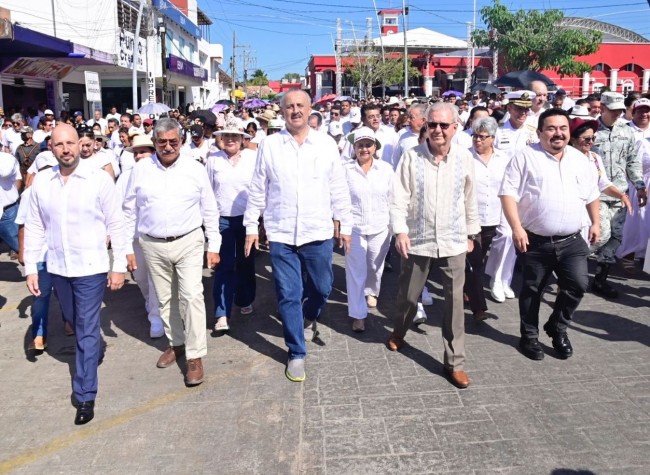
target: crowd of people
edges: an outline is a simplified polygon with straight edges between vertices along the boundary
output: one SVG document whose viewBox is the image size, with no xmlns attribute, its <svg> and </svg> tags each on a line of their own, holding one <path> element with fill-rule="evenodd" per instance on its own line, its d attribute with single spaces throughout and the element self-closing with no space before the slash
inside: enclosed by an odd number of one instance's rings
<svg viewBox="0 0 650 475">
<path fill-rule="evenodd" d="M 546 85 L 536 80 L 528 88 L 497 96 L 484 93 L 432 99 L 423 104 L 413 98 L 317 101 L 301 90 L 289 91 L 279 103 L 252 110 L 232 106 L 212 115 L 173 110 L 161 117 L 146 117 L 112 108 L 105 118 L 99 110 L 87 121 L 80 112 L 58 118 L 44 105 L 30 119 L 15 111 L 2 125 L 0 163 L 1 205 L 0 237 L 24 266 L 28 289 L 33 294 L 31 351 L 46 350 L 50 294 L 55 290 L 68 336 L 75 335 L 77 347 L 73 392 L 77 404 L 76 425 L 93 419 L 101 345 L 99 315 L 105 288 L 120 290 L 129 271 L 143 294 L 151 338 L 167 338 L 169 345 L 155 365 L 165 369 L 181 358 L 186 359 L 185 383 L 191 387 L 204 382 L 203 359 L 207 353 L 206 310 L 202 280 L 204 261 L 213 271 L 214 332 L 228 332 L 233 314 L 254 314 L 256 291 L 255 257 L 261 246 L 267 247 L 288 356 L 284 375 L 292 381 L 304 381 L 308 344 L 318 333 L 317 321 L 333 287 L 333 240 L 344 252 L 348 312 L 352 331 L 363 332 L 369 313 L 382 298 L 396 299 L 393 330 L 385 345 L 393 352 L 403 347 L 410 326 L 424 323 L 433 300 L 427 284 L 432 267 L 440 270 L 442 289 L 441 315 L 445 370 L 452 385 L 466 389 L 471 382 L 465 368 L 465 305 L 478 322 L 488 318 L 485 278 L 489 276 L 489 294 L 497 304 L 516 297 L 512 282 L 518 260 L 523 282 L 518 294 L 521 325 L 520 352 L 535 361 L 545 357 L 539 341 L 540 300 L 551 274 L 557 276 L 558 296 L 543 328 L 561 359 L 574 354 L 567 332 L 568 322 L 588 288 L 604 298 L 617 298 L 618 292 L 607 278 L 618 258 L 627 273 L 637 273 L 637 261 L 645 257 L 650 231 L 645 211 L 650 174 L 650 98 L 635 94 L 604 93 L 574 100 L 557 90 L 550 101 Z M 381 293 L 382 274 L 400 259 L 397 296 Z M 589 283 L 588 256 L 596 258 L 597 271 Z"/>
</svg>

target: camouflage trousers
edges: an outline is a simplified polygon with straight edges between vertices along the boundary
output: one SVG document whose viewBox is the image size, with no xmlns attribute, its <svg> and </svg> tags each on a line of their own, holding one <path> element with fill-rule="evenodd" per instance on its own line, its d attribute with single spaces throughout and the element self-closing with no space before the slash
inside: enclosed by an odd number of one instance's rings
<svg viewBox="0 0 650 475">
<path fill-rule="evenodd" d="M 598 262 L 612 264 L 616 263 L 616 249 L 621 245 L 624 224 L 627 210 L 622 205 L 621 201 L 604 201 L 600 200 L 600 239 L 593 245 L 591 249 L 595 254 Z"/>
</svg>

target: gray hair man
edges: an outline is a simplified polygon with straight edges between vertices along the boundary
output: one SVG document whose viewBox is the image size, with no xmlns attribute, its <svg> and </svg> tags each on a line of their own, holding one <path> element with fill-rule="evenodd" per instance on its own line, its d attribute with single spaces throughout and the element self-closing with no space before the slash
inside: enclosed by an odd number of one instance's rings
<svg viewBox="0 0 650 475">
<path fill-rule="evenodd" d="M 404 153 L 397 167 L 391 206 L 391 225 L 396 239 L 395 246 L 402 259 L 393 332 L 387 343 L 389 350 L 396 351 L 403 345 L 405 336 L 417 310 L 417 301 L 423 289 L 431 267 L 437 267 L 441 270 L 444 298 L 442 331 L 444 346 L 444 367 L 452 383 L 459 388 L 466 388 L 470 382 L 465 370 L 465 341 L 463 290 L 466 252 L 473 250 L 473 241 L 480 230 L 474 181 L 474 160 L 470 152 L 453 144 L 452 139 L 458 126 L 458 111 L 452 104 L 442 102 L 428 107 L 426 114 L 426 141 Z"/>
<path fill-rule="evenodd" d="M 157 366 L 162 369 L 172 365 L 183 354 L 187 357 L 186 386 L 201 384 L 204 376 L 202 359 L 207 353 L 206 318 L 202 279 L 205 237 L 208 239 L 207 262 L 210 269 L 218 265 L 221 241 L 217 203 L 204 167 L 190 155 L 181 154 L 182 138 L 180 124 L 175 119 L 160 119 L 153 128 L 153 141 L 156 151 L 155 156 L 138 161 L 133 169 L 124 200 L 124 208 L 127 224 L 129 243 L 133 242 L 136 230 L 155 290 L 166 335 L 170 345 L 158 359 Z M 137 263 L 131 247 L 128 257 L 130 271 L 137 269 Z"/>
</svg>

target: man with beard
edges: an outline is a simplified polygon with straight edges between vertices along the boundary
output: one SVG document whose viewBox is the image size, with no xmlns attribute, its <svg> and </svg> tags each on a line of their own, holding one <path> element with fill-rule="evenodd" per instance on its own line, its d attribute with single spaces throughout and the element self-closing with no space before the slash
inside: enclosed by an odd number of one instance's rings
<svg viewBox="0 0 650 475">
<path fill-rule="evenodd" d="M 593 243 L 598 239 L 600 231 L 599 216 L 599 194 L 596 168 L 589 163 L 587 156 L 568 145 L 570 137 L 569 116 L 566 111 L 554 108 L 542 113 L 539 119 L 538 132 L 540 143 L 528 147 L 514 156 L 507 167 L 500 194 L 504 213 L 512 230 L 512 238 L 523 265 L 523 283 L 519 301 L 521 339 L 519 345 L 521 352 L 530 359 L 543 360 L 544 352 L 538 340 L 538 329 L 540 302 L 549 276 L 554 272 L 557 276 L 558 290 L 552 313 L 543 328 L 552 340 L 553 347 L 560 358 L 566 359 L 574 353 L 567 335 L 568 324 L 588 286 L 587 258 L 590 250 L 580 233 L 585 206 L 592 222 L 589 232 L 589 240 Z"/>
</svg>

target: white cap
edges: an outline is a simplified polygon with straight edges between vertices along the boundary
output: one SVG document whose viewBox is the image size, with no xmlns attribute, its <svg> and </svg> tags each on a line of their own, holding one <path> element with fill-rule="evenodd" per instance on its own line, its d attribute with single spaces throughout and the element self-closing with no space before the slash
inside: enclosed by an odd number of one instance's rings
<svg viewBox="0 0 650 475">
<path fill-rule="evenodd" d="M 605 106 L 610 110 L 625 110 L 624 98 L 623 94 L 618 93 L 614 92 L 605 92 L 601 94 L 601 106 Z"/>
<path fill-rule="evenodd" d="M 532 107 L 532 100 L 537 96 L 534 92 L 526 90 L 520 90 L 511 92 L 506 95 L 506 99 L 508 99 L 508 103 L 516 106 L 523 107 Z"/>
<path fill-rule="evenodd" d="M 36 156 L 35 163 L 35 167 L 38 172 L 45 167 L 48 166 L 55 167 L 58 163 L 52 152 L 48 150 L 40 153 Z"/>
<path fill-rule="evenodd" d="M 13 172 L 17 161 L 15 157 L 8 153 L 0 152 L 0 178 L 6 178 L 10 176 Z"/>
<path fill-rule="evenodd" d="M 54 112 L 52 110 L 48 109 L 47 109 L 42 113 L 45 115 L 54 115 Z"/>
<path fill-rule="evenodd" d="M 351 123 L 353 123 L 358 124 L 362 122 L 360 108 L 356 107 L 352 108 L 349 114 L 349 118 Z"/>
<path fill-rule="evenodd" d="M 633 104 L 633 110 L 635 110 L 639 107 L 646 107 L 650 108 L 650 99 L 645 98 L 641 98 L 636 100 Z"/>
<path fill-rule="evenodd" d="M 332 136 L 342 135 L 343 133 L 342 125 L 340 121 L 331 121 L 328 127 L 328 133 Z"/>
<path fill-rule="evenodd" d="M 377 140 L 375 132 L 369 127 L 364 126 L 355 130 L 348 135 L 348 141 L 353 144 L 361 140 L 368 139 L 374 141 L 378 151 L 381 147 L 381 143 Z"/>
<path fill-rule="evenodd" d="M 582 105 L 575 105 L 571 110 L 570 117 L 573 118 L 584 118 L 591 117 L 589 113 L 589 110 L 586 106 Z"/>
</svg>

